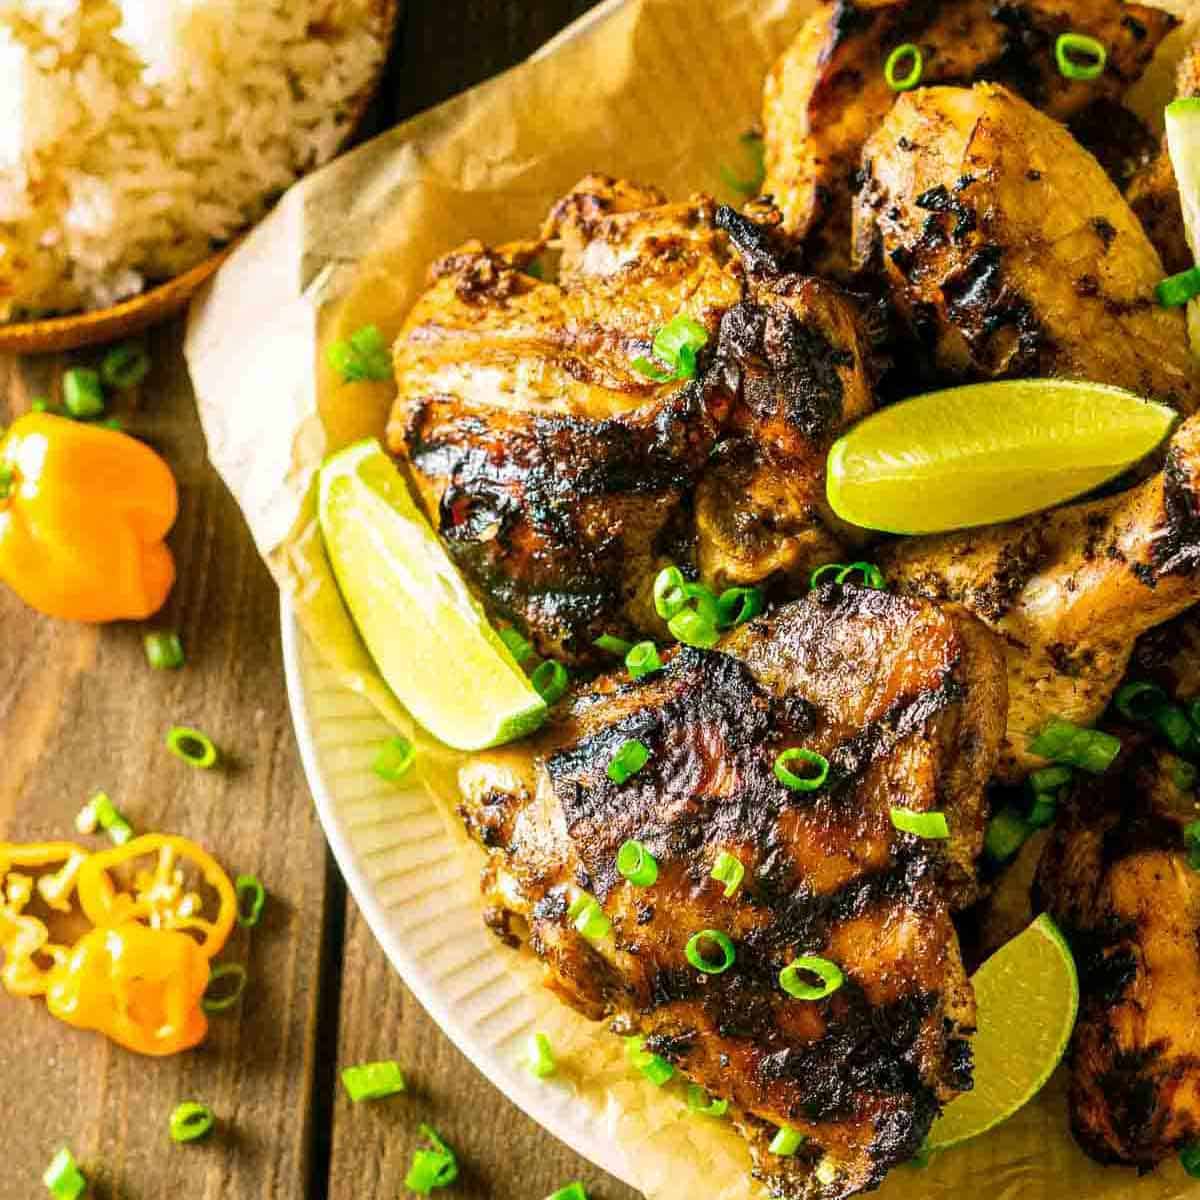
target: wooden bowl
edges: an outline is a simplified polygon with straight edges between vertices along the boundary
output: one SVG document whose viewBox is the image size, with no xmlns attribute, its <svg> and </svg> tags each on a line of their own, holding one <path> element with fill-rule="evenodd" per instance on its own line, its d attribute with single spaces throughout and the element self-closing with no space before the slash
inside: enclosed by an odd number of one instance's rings
<svg viewBox="0 0 1200 1200">
<path fill-rule="evenodd" d="M 26 322 L 0 323 L 0 352 L 27 354 L 64 351 L 122 340 L 178 313 L 216 272 L 238 243 L 234 241 L 183 274 L 161 283 L 115 306 Z M 366 114 L 386 67 L 389 55 L 386 51 L 374 78 L 356 101 L 343 148 L 353 139 Z M 382 21 L 385 41 L 389 49 L 399 20 L 400 0 L 375 0 Z"/>
</svg>

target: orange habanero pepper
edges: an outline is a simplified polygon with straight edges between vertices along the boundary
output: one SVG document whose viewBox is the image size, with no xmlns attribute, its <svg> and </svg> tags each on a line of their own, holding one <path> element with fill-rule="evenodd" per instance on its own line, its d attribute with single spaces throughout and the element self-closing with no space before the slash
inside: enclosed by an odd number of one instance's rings
<svg viewBox="0 0 1200 1200">
<path fill-rule="evenodd" d="M 176 519 L 178 498 L 175 480 L 167 464 L 145 444 L 122 433 L 44 413 L 31 413 L 18 419 L 0 443 L 0 577 L 32 608 L 57 618 L 88 622 L 144 618 L 161 608 L 175 579 L 174 561 L 163 540 Z"/>
</svg>

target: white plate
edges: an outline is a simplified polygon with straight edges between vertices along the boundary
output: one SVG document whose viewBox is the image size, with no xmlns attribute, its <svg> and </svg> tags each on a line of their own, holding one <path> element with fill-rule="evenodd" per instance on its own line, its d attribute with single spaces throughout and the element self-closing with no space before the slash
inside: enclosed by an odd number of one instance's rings
<svg viewBox="0 0 1200 1200">
<path fill-rule="evenodd" d="M 340 685 L 300 629 L 286 598 L 281 605 L 284 662 L 289 699 L 303 766 L 325 834 L 354 899 L 394 968 L 448 1037 L 495 1086 L 556 1137 L 606 1171 L 630 1183 L 625 1158 L 590 1110 L 575 1102 L 570 1089 L 534 1083 L 520 1062 L 530 1033 L 555 1023 L 558 1006 L 550 996 L 528 986 L 528 976 L 514 969 L 514 955 L 483 926 L 478 871 L 463 871 L 463 856 L 429 794 L 418 784 L 404 788 L 381 781 L 370 768 L 379 744 L 395 732 L 369 702 Z"/>
</svg>

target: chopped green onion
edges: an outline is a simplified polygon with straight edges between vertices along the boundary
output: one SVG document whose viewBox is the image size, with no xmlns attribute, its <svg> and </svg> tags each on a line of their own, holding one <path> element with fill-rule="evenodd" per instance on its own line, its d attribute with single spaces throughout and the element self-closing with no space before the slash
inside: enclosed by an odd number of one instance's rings
<svg viewBox="0 0 1200 1200">
<path fill-rule="evenodd" d="M 940 811 L 920 812 L 901 807 L 891 807 L 890 812 L 891 823 L 898 831 L 929 840 L 943 840 L 950 837 L 946 815 Z"/>
<path fill-rule="evenodd" d="M 581 893 L 572 903 L 568 911 L 569 917 L 573 920 L 576 930 L 584 937 L 590 940 L 599 940 L 607 936 L 611 931 L 611 923 L 595 898 L 587 893 Z"/>
<path fill-rule="evenodd" d="M 549 1039 L 544 1033 L 538 1032 L 529 1037 L 529 1047 L 528 1068 L 531 1074 L 538 1078 L 546 1078 L 554 1074 L 557 1069 L 557 1065 Z"/>
<path fill-rule="evenodd" d="M 1195 750 L 1197 743 L 1197 732 L 1182 708 L 1174 705 L 1161 705 L 1152 715 L 1150 719 L 1152 724 L 1176 753 L 1187 753 Z"/>
<path fill-rule="evenodd" d="M 207 1136 L 212 1130 L 215 1124 L 215 1115 L 210 1107 L 194 1102 L 184 1102 L 177 1106 L 171 1114 L 169 1122 L 169 1132 L 172 1141 L 181 1144 L 197 1141 Z"/>
<path fill-rule="evenodd" d="M 719 633 L 715 624 L 707 621 L 699 612 L 689 609 L 684 609 L 669 620 L 668 627 L 672 635 L 681 643 L 699 648 L 710 649 L 719 641 Z"/>
<path fill-rule="evenodd" d="M 356 1103 L 391 1097 L 406 1090 L 406 1084 L 399 1064 L 391 1059 L 343 1068 L 341 1074 L 342 1082 L 352 1102 Z"/>
<path fill-rule="evenodd" d="M 380 746 L 372 763 L 372 770 L 380 778 L 390 783 L 399 783 L 413 767 L 416 760 L 416 748 L 407 738 L 397 735 L 390 738 Z"/>
<path fill-rule="evenodd" d="M 885 78 L 892 91 L 906 91 L 915 88 L 922 78 L 924 61 L 922 52 L 918 46 L 912 43 L 905 43 L 892 50 L 885 63 Z M 896 74 L 905 60 L 911 60 L 911 65 L 903 76 Z"/>
<path fill-rule="evenodd" d="M 582 1183 L 578 1181 L 574 1181 L 552 1194 L 547 1200 L 590 1200 Z"/>
<path fill-rule="evenodd" d="M 123 422 L 118 417 L 110 417 L 98 422 L 100 426 L 107 429 L 118 432 L 122 432 L 124 428 Z"/>
<path fill-rule="evenodd" d="M 457 1179 L 459 1171 L 456 1155 L 430 1126 L 422 1123 L 419 1128 L 421 1134 L 430 1145 L 426 1148 L 417 1149 L 405 1180 L 405 1185 L 409 1190 L 422 1195 L 429 1195 L 433 1190 L 447 1187 Z"/>
<path fill-rule="evenodd" d="M 718 856 L 711 872 L 711 876 L 714 880 L 725 884 L 724 893 L 725 898 L 732 898 L 739 889 L 743 881 L 746 869 L 740 859 L 728 852 L 722 851 Z"/>
<path fill-rule="evenodd" d="M 129 390 L 141 384 L 149 373 L 151 366 L 150 357 L 142 346 L 135 343 L 126 343 L 117 346 L 108 351 L 101 363 L 100 374 L 104 384 L 119 391 Z"/>
<path fill-rule="evenodd" d="M 644 768 L 650 757 L 649 748 L 638 739 L 630 739 L 622 743 L 607 766 L 606 771 L 607 776 L 614 784 L 621 786 Z"/>
<path fill-rule="evenodd" d="M 994 815 L 989 822 L 985 834 L 984 848 L 988 856 L 997 864 L 1003 864 L 1013 857 L 1028 838 L 1030 831 L 1028 823 L 1019 811 L 1011 806 L 1006 806 Z"/>
<path fill-rule="evenodd" d="M 1107 60 L 1107 50 L 1103 43 L 1088 35 L 1071 32 L 1059 35 L 1055 44 L 1055 55 L 1060 73 L 1068 79 L 1085 81 L 1097 78 L 1104 70 Z"/>
<path fill-rule="evenodd" d="M 12 492 L 15 479 L 15 470 L 10 464 L 0 464 L 0 500 L 4 500 L 9 498 Z"/>
<path fill-rule="evenodd" d="M 227 963 L 215 966 L 211 970 L 208 985 L 201 1001 L 201 1008 L 208 1013 L 221 1013 L 232 1009 L 240 999 L 248 983 L 248 973 L 242 965 L 237 963 Z M 215 996 L 208 995 L 214 985 L 225 979 L 234 980 L 232 987 L 223 994 Z"/>
<path fill-rule="evenodd" d="M 1176 787 L 1185 791 L 1191 790 L 1195 788 L 1198 776 L 1197 768 L 1191 763 L 1177 760 L 1172 766 L 1172 779 Z"/>
<path fill-rule="evenodd" d="M 653 1083 L 660 1088 L 674 1076 L 675 1069 L 671 1063 L 659 1056 L 645 1049 L 645 1038 L 638 1036 L 626 1038 L 626 1059 Z"/>
<path fill-rule="evenodd" d="M 837 563 L 828 563 L 819 567 L 812 572 L 809 583 L 810 590 L 815 590 L 821 583 L 824 576 L 831 575 L 837 578 L 843 571 L 847 569 L 845 564 Z"/>
<path fill-rule="evenodd" d="M 1192 267 L 1174 275 L 1165 278 L 1158 283 L 1155 290 L 1156 298 L 1162 307 L 1179 307 L 1184 305 L 1200 293 L 1200 267 Z"/>
<path fill-rule="evenodd" d="M 38 397 L 30 400 L 30 408 L 32 412 L 43 413 L 51 411 L 51 406 L 48 400 L 43 397 Z"/>
<path fill-rule="evenodd" d="M 746 149 L 754 165 L 754 174 L 748 178 L 743 178 L 727 165 L 720 165 L 719 174 L 726 186 L 748 198 L 753 198 L 761 193 L 766 174 L 765 155 L 765 143 L 763 137 L 756 132 L 751 131 L 741 134 L 738 140 Z"/>
<path fill-rule="evenodd" d="M 1188 1176 L 1194 1178 L 1200 1178 L 1200 1141 L 1182 1149 L 1180 1156 L 1180 1162 L 1183 1169 Z"/>
<path fill-rule="evenodd" d="M 622 639 L 609 635 L 603 635 L 596 639 L 594 644 L 600 649 L 617 655 L 623 658 L 632 650 L 632 644 Z"/>
<path fill-rule="evenodd" d="M 1189 718 L 1199 731 L 1200 729 L 1200 700 L 1192 700 L 1189 706 Z"/>
<path fill-rule="evenodd" d="M 815 791 L 824 785 L 828 778 L 830 767 L 829 760 L 817 752 L 804 748 L 792 748 L 781 753 L 776 759 L 774 765 L 774 773 L 779 782 L 791 790 L 803 792 Z M 788 764 L 793 762 L 802 763 L 809 767 L 815 768 L 815 774 L 800 776 L 789 769 Z"/>
<path fill-rule="evenodd" d="M 695 1084 L 690 1084 L 687 1089 L 687 1108 L 692 1115 L 716 1118 L 724 1117 L 727 1113 L 729 1105 L 728 1100 L 711 1098 L 704 1088 Z"/>
<path fill-rule="evenodd" d="M 653 594 L 656 613 L 667 622 L 683 608 L 686 598 L 685 590 L 687 581 L 678 567 L 671 566 L 661 570 L 655 578 Z"/>
<path fill-rule="evenodd" d="M 147 633 L 143 640 L 146 657 L 150 666 L 157 670 L 173 670 L 183 666 L 185 659 L 181 641 L 178 634 L 173 631 Z"/>
<path fill-rule="evenodd" d="M 658 877 L 658 864 L 654 856 L 641 842 L 634 840 L 626 840 L 619 849 L 616 860 L 617 871 L 629 882 L 640 887 L 648 887 L 654 884 Z"/>
<path fill-rule="evenodd" d="M 243 874 L 236 877 L 235 889 L 238 901 L 237 922 L 239 926 L 247 928 L 255 927 L 259 924 L 266 901 L 266 891 L 258 877 L 250 874 Z"/>
<path fill-rule="evenodd" d="M 736 962 L 736 952 L 733 942 L 722 930 L 707 929 L 694 934 L 687 943 L 685 949 L 685 956 L 692 967 L 705 974 L 716 975 L 725 973 Z M 720 960 L 716 961 L 706 956 L 704 950 L 707 943 L 714 944 L 720 952 Z"/>
<path fill-rule="evenodd" d="M 547 705 L 552 706 L 566 694 L 570 682 L 567 670 L 560 662 L 551 659 L 543 662 L 532 674 L 531 683 Z"/>
<path fill-rule="evenodd" d="M 641 356 L 633 360 L 632 366 L 635 370 L 657 382 L 691 379 L 697 372 L 697 354 L 707 344 L 709 337 L 706 327 L 691 317 L 679 315 L 658 330 L 652 344 L 652 351 L 657 361 Z"/>
<path fill-rule="evenodd" d="M 367 325 L 354 332 L 348 340 L 335 342 L 328 347 L 327 360 L 332 368 L 347 382 L 371 381 L 384 382 L 392 378 L 392 364 L 389 350 L 379 329 L 373 325 Z"/>
<path fill-rule="evenodd" d="M 1032 773 L 1028 781 L 1034 795 L 1056 793 L 1063 787 L 1071 783 L 1073 778 L 1073 771 L 1068 767 L 1057 766 L 1041 769 Z"/>
<path fill-rule="evenodd" d="M 1184 845 L 1188 852 L 1190 866 L 1193 870 L 1200 871 L 1200 820 L 1188 824 L 1183 830 Z"/>
<path fill-rule="evenodd" d="M 719 601 L 710 589 L 700 584 L 686 582 L 683 586 L 684 598 L 683 611 L 693 611 L 703 619 L 705 623 L 716 627 L 720 620 Z"/>
<path fill-rule="evenodd" d="M 1167 695 L 1161 687 L 1148 682 L 1136 681 L 1122 686 L 1117 692 L 1114 698 L 1114 705 L 1122 715 L 1131 720 L 1140 721 L 1149 719 L 1157 708 L 1169 701 Z"/>
<path fill-rule="evenodd" d="M 1120 752 L 1121 744 L 1119 739 L 1098 730 L 1083 728 L 1057 717 L 1051 720 L 1037 737 L 1030 742 L 1029 751 L 1054 762 L 1074 766 L 1094 774 L 1101 774 L 1109 767 Z"/>
<path fill-rule="evenodd" d="M 1057 799 L 1053 794 L 1041 793 L 1035 795 L 1026 819 L 1028 826 L 1032 829 L 1045 828 L 1053 823 L 1057 812 Z"/>
<path fill-rule="evenodd" d="M 795 1154 L 806 1139 L 799 1131 L 787 1126 L 781 1126 L 769 1146 L 769 1152 L 774 1155 L 782 1157 L 789 1157 Z"/>
<path fill-rule="evenodd" d="M 845 975 L 839 966 L 830 960 L 819 956 L 808 955 L 798 957 L 782 970 L 779 976 L 780 987 L 793 998 L 809 1001 L 822 999 L 837 991 L 845 983 Z M 822 981 L 819 986 L 806 981 L 803 974 L 815 975 Z"/>
<path fill-rule="evenodd" d="M 750 621 L 762 613 L 764 609 L 764 598 L 761 590 L 753 587 L 734 587 L 724 591 L 718 599 L 718 622 L 721 628 L 730 628 L 737 627 Z"/>
<path fill-rule="evenodd" d="M 99 376 L 96 371 L 84 368 L 72 368 L 65 373 L 63 379 L 63 394 L 65 406 L 70 416 L 79 419 L 89 419 L 102 416 L 105 410 L 104 398 Z"/>
<path fill-rule="evenodd" d="M 545 279 L 545 271 L 542 263 L 535 259 L 524 266 L 524 273 L 540 281 Z"/>
<path fill-rule="evenodd" d="M 625 664 L 630 677 L 635 680 L 651 675 L 661 670 L 663 665 L 656 646 L 652 641 L 644 641 L 632 647 L 626 656 Z"/>
<path fill-rule="evenodd" d="M 127 820 L 104 791 L 95 794 L 85 807 L 85 811 L 90 808 L 95 824 L 93 828 L 98 827 L 107 833 L 115 845 L 124 845 L 133 838 L 134 832 Z M 86 820 L 82 811 L 77 820 L 77 826 Z"/>
<path fill-rule="evenodd" d="M 529 659 L 533 652 L 532 644 L 514 628 L 509 627 L 499 630 L 499 637 L 507 648 L 518 665 L 522 665 Z"/>
<path fill-rule="evenodd" d="M 846 583 L 855 572 L 862 574 L 862 586 L 875 590 L 882 590 L 886 588 L 886 580 L 881 570 L 874 564 L 860 561 L 842 567 L 835 576 L 835 582 L 840 585 Z"/>
<path fill-rule="evenodd" d="M 88 1185 L 70 1150 L 65 1147 L 58 1151 L 43 1175 L 43 1182 L 55 1200 L 77 1200 L 85 1194 Z"/>
<path fill-rule="evenodd" d="M 166 745 L 169 751 L 188 765 L 198 769 L 209 769 L 217 763 L 219 755 L 216 746 L 206 734 L 193 728 L 176 726 L 169 731 L 166 738 Z"/>
</svg>

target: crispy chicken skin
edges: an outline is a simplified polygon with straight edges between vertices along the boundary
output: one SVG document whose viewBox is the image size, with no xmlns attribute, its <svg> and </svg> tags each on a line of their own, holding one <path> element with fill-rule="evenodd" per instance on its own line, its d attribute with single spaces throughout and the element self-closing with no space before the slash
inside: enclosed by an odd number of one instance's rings
<svg viewBox="0 0 1200 1200">
<path fill-rule="evenodd" d="M 1140 745 L 1133 731 L 1123 730 L 1123 759 L 1102 778 L 1082 781 L 1054 831 L 1039 868 L 1037 892 L 1071 942 L 1080 971 L 1081 1009 L 1070 1052 L 1071 1076 L 1070 1107 L 1073 1132 L 1084 1149 L 1100 1162 L 1151 1168 L 1200 1137 L 1200 874 L 1190 867 L 1183 837 L 1184 825 L 1195 819 L 1195 794 L 1179 790 L 1168 755 Z"/>
<path fill-rule="evenodd" d="M 831 285 L 781 272 L 772 240 L 771 210 L 756 221 L 701 197 L 671 205 L 654 191 L 596 177 L 587 179 L 556 205 L 539 241 L 493 250 L 471 243 L 435 264 L 430 288 L 417 302 L 393 351 L 399 393 L 389 426 L 389 448 L 406 463 L 431 520 L 494 616 L 519 627 L 541 654 L 581 665 L 597 661 L 596 636 L 666 635 L 652 608 L 651 591 L 656 571 L 670 561 L 697 568 L 713 584 L 762 581 L 774 573 L 810 569 L 838 553 L 837 524 L 824 508 L 823 477 L 826 452 L 840 431 L 873 407 L 866 350 L 851 304 Z M 681 313 L 702 323 L 711 336 L 693 381 L 656 383 L 632 369 L 659 328 Z M 524 269 L 548 249 L 560 253 L 556 282 L 542 281 Z"/>
<path fill-rule="evenodd" d="M 964 605 L 996 629 L 1004 640 L 1009 680 L 1008 728 L 998 773 L 1009 781 L 1044 763 L 1027 752 L 1026 743 L 1055 715 L 1089 726 L 1099 717 L 1124 674 L 1138 636 L 1200 603 L 1200 418 L 1186 420 L 1172 438 L 1162 471 L 1126 493 L 1084 504 L 1072 505 L 1001 526 L 897 541 L 878 557 L 889 582 L 900 591 Z"/>
<path fill-rule="evenodd" d="M 1097 163 L 1062 126 L 1003 88 L 985 84 L 970 88 L 925 88 L 903 95 L 863 151 L 865 182 L 856 202 L 854 224 L 856 264 L 883 272 L 891 295 L 911 331 L 942 372 L 953 378 L 1057 375 L 1109 383 L 1170 403 L 1186 414 L 1195 410 L 1200 390 L 1181 311 L 1161 308 L 1154 297 L 1163 264 L 1125 201 Z"/>
<path fill-rule="evenodd" d="M 639 1034 L 690 1079 L 727 1100 L 773 1196 L 833 1200 L 872 1186 L 918 1149 L 940 1104 L 970 1085 L 974 1005 L 951 918 L 953 904 L 970 899 L 985 815 L 982 796 L 1003 728 L 1005 681 L 1000 648 L 985 627 L 964 612 L 872 590 L 828 585 L 730 634 L 715 652 L 679 647 L 650 679 L 609 676 L 562 703 L 536 741 L 479 755 L 460 774 L 465 825 L 490 854 L 483 882 L 491 926 L 508 941 L 526 940 L 543 961 L 547 986 L 591 1018 L 610 1019 L 616 1032 Z M 848 982 L 824 1002 L 792 1000 L 777 984 L 780 969 L 804 952 L 839 962 Z M 817 793 L 790 793 L 772 774 L 775 756 L 796 744 L 816 749 L 831 761 L 830 782 Z M 683 949 L 695 930 L 724 929 L 736 944 L 737 962 L 725 974 L 706 976 L 689 967 Z M 899 833 L 890 823 L 891 806 L 945 810 L 955 839 L 940 844 Z M 577 887 L 592 892 L 613 924 L 612 937 L 593 945 L 576 933 L 567 911 Z M 657 883 L 636 889 L 615 873 L 616 850 L 631 837 L 644 843 L 659 862 Z M 647 766 L 621 787 L 607 779 L 606 768 L 620 744 L 636 737 L 651 751 Z M 744 884 L 731 900 L 709 873 L 722 850 L 736 855 L 746 867 Z M 765 1147 L 780 1124 L 791 1124 L 809 1139 L 793 1159 L 771 1156 Z"/>
<path fill-rule="evenodd" d="M 891 50 L 904 43 L 916 43 L 924 53 L 923 83 L 960 84 L 986 80 L 1003 83 L 1063 122 L 1100 100 L 1116 101 L 1141 74 L 1159 43 L 1176 22 L 1162 10 L 1108 0 L 839 0 L 821 5 L 767 78 L 764 101 L 767 176 L 763 190 L 781 207 L 787 229 L 805 243 L 807 269 L 839 276 L 849 268 L 851 203 L 863 145 L 883 120 L 897 95 L 887 84 L 883 68 Z M 1101 78 L 1088 82 L 1068 81 L 1058 70 L 1053 49 L 1058 35 L 1071 30 L 1096 37 L 1109 48 L 1108 66 Z"/>
</svg>

